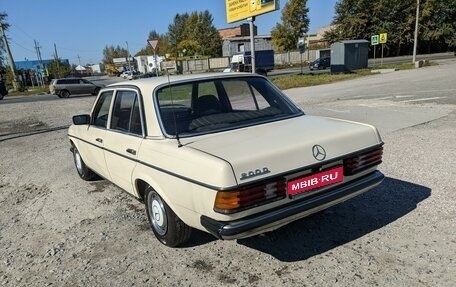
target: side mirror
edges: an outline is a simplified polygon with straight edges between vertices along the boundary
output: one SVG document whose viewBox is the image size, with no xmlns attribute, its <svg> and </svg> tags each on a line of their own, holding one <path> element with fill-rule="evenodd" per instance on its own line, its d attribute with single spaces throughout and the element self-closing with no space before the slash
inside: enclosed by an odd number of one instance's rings
<svg viewBox="0 0 456 287">
<path fill-rule="evenodd" d="M 73 124 L 76 125 L 88 125 L 90 122 L 90 115 L 86 114 L 82 114 L 84 115 L 79 115 L 73 116 Z"/>
</svg>

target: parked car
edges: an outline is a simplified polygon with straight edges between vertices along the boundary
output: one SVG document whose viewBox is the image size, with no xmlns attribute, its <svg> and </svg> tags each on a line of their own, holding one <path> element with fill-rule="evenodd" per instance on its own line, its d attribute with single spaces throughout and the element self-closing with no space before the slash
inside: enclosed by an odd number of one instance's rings
<svg viewBox="0 0 456 287">
<path fill-rule="evenodd" d="M 56 95 L 61 98 L 67 98 L 71 95 L 76 94 L 88 94 L 97 95 L 101 88 L 102 88 L 106 85 L 99 84 L 95 84 L 85 79 L 79 78 L 63 78 L 61 79 L 53 79 L 49 85 L 49 89 L 51 94 Z"/>
<path fill-rule="evenodd" d="M 125 79 L 132 80 L 134 75 L 133 74 L 131 71 L 125 71 L 121 73 L 120 76 L 121 77 Z"/>
<path fill-rule="evenodd" d="M 331 66 L 330 61 L 331 63 L 331 58 L 329 57 L 323 57 L 319 58 L 314 61 L 309 65 L 309 69 L 312 70 L 316 69 L 319 70 L 328 68 Z"/>
<path fill-rule="evenodd" d="M 3 81 L 1 79 L 0 82 L 0 99 L 1 101 L 4 97 L 4 96 L 8 95 L 8 90 L 7 90 L 5 85 Z"/>
<path fill-rule="evenodd" d="M 370 125 L 335 119 L 307 115 L 265 77 L 243 73 L 217 73 L 213 74 L 157 77 L 113 84 L 101 90 L 90 113 L 74 116 L 68 134 L 77 172 L 83 180 L 93 180 L 98 175 L 110 181 L 144 202 L 147 216 L 155 236 L 165 245 L 176 246 L 188 240 L 193 228 L 208 232 L 221 239 L 243 238 L 269 231 L 358 195 L 380 184 L 384 177 L 377 167 L 382 161 L 383 143 L 377 129 Z"/>
</svg>

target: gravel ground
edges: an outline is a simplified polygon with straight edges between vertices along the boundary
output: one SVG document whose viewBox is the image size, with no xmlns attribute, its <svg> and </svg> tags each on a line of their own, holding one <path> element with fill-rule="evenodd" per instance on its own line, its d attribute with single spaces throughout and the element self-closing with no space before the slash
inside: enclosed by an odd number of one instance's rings
<svg viewBox="0 0 456 287">
<path fill-rule="evenodd" d="M 94 97 L 81 97 L 44 102 L 0 104 L 0 252 L 0 286 L 316 286 L 456 286 L 456 228 L 455 224 L 456 204 L 456 166 L 456 106 L 446 105 L 445 111 L 453 110 L 434 120 L 384 133 L 385 148 L 384 163 L 380 166 L 386 177 L 384 183 L 377 188 L 356 198 L 267 234 L 237 241 L 220 241 L 203 232 L 195 231 L 186 246 L 174 249 L 163 246 L 154 237 L 148 225 L 143 205 L 107 181 L 82 182 L 75 171 L 64 127 L 70 123 L 71 115 L 90 111 Z"/>
</svg>

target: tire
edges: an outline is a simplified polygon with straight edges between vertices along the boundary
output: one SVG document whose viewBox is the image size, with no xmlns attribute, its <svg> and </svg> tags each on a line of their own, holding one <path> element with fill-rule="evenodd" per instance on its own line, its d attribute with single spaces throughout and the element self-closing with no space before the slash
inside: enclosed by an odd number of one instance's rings
<svg viewBox="0 0 456 287">
<path fill-rule="evenodd" d="M 92 94 L 92 95 L 97 96 L 100 90 L 100 88 L 96 88 Z"/>
<path fill-rule="evenodd" d="M 67 90 L 61 90 L 59 94 L 60 97 L 63 98 L 69 98 L 70 94 L 71 93 Z"/>
<path fill-rule="evenodd" d="M 158 193 L 149 186 L 146 190 L 145 195 L 145 206 L 150 225 L 157 239 L 163 244 L 169 247 L 175 247 L 187 241 L 190 237 L 192 229 L 181 220 L 162 199 Z"/>
<path fill-rule="evenodd" d="M 76 169 L 80 178 L 86 181 L 90 181 L 96 178 L 96 174 L 90 169 L 86 166 L 78 150 L 74 145 L 72 149 L 73 151 L 73 156 Z"/>
</svg>

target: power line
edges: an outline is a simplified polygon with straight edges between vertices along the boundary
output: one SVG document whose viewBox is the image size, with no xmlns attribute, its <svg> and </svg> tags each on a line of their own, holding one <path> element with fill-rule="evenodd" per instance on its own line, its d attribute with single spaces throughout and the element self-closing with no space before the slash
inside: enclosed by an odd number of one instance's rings
<svg viewBox="0 0 456 287">
<path fill-rule="evenodd" d="M 20 44 L 15 41 L 14 41 L 10 39 L 10 42 L 14 43 L 15 45 L 21 47 L 21 48 L 30 52 L 34 53 L 36 51 L 30 50 L 32 49 L 27 48 Z"/>
</svg>

